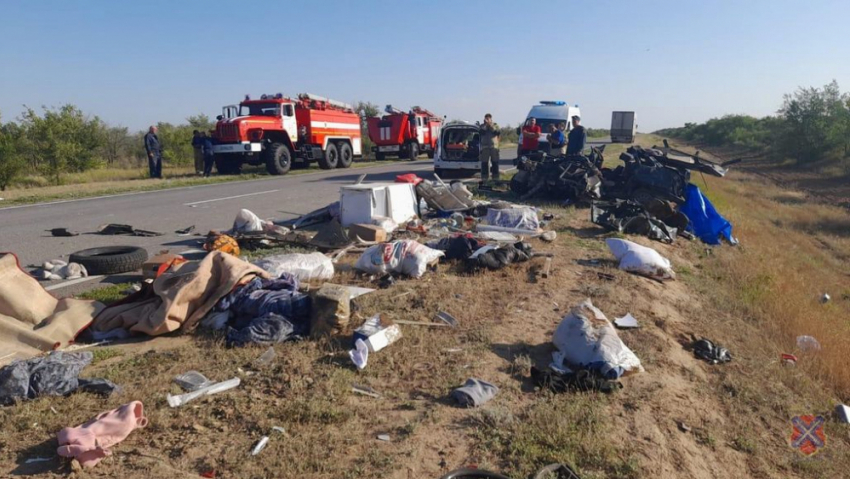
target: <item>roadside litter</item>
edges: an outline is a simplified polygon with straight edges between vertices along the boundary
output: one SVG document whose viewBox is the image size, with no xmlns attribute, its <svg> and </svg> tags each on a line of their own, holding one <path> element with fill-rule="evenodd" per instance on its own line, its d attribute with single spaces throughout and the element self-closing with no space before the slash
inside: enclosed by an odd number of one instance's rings
<svg viewBox="0 0 850 479">
<path fill-rule="evenodd" d="M 739 243 L 732 235 L 732 224 L 718 213 L 711 202 L 702 193 L 696 185 L 688 184 L 685 193 L 687 199 L 680 209 L 690 220 L 689 229 L 706 244 L 719 245 L 721 237 L 733 245 Z"/>
<path fill-rule="evenodd" d="M 693 350 L 696 357 L 704 360 L 712 364 L 730 362 L 732 359 L 731 353 L 727 349 L 722 347 L 707 339 L 704 338 L 697 341 L 693 344 Z"/>
<path fill-rule="evenodd" d="M 643 371 L 640 361 L 634 353 L 621 341 L 614 328 L 602 312 L 592 304 L 591 300 L 587 299 L 573 308 L 561 322 L 555 331 L 552 342 L 561 354 L 564 361 L 555 365 L 568 370 L 573 367 L 595 371 L 607 379 L 616 379 L 627 373 Z"/>
<path fill-rule="evenodd" d="M 814 337 L 806 335 L 800 335 L 796 339 L 797 348 L 803 352 L 813 352 L 821 350 L 821 345 Z"/>
<path fill-rule="evenodd" d="M 374 353 L 381 350 L 400 339 L 402 335 L 400 328 L 396 324 L 383 325 L 379 314 L 370 318 L 362 325 L 354 331 L 353 339 L 355 348 L 349 351 L 349 355 L 355 365 L 361 370 L 365 368 L 368 362 L 369 353 Z"/>
<path fill-rule="evenodd" d="M 189 261 L 181 255 L 171 253 L 167 250 L 162 250 L 156 255 L 145 261 L 142 265 L 142 278 L 148 280 L 152 280 L 160 276 L 166 271 L 176 265 Z"/>
<path fill-rule="evenodd" d="M 326 280 L 332 279 L 334 275 L 334 266 L 330 258 L 321 253 L 316 252 L 307 254 L 288 254 L 265 257 L 254 262 L 255 265 L 265 270 L 273 277 L 278 277 L 285 273 L 289 273 L 295 276 L 299 281 Z"/>
<path fill-rule="evenodd" d="M 523 262 L 530 260 L 534 255 L 530 244 L 523 242 L 518 242 L 512 245 L 486 246 L 479 249 L 469 257 L 468 264 L 474 268 L 484 268 L 492 270 L 496 270 L 501 269 L 511 264 Z"/>
<path fill-rule="evenodd" d="M 87 277 L 88 273 L 85 267 L 77 263 L 70 263 L 56 259 L 43 263 L 41 269 L 36 270 L 31 274 L 38 279 L 45 280 L 50 280 L 73 279 Z"/>
<path fill-rule="evenodd" d="M 356 263 L 354 268 L 369 274 L 377 274 L 398 273 L 417 278 L 421 277 L 426 271 L 428 265 L 435 262 L 445 254 L 441 251 L 432 249 L 413 240 L 398 240 L 392 242 L 376 245 L 367 249 Z"/>
<path fill-rule="evenodd" d="M 619 269 L 629 272 L 634 273 L 658 280 L 675 279 L 675 274 L 669 261 L 653 249 L 625 240 L 614 238 L 610 238 L 605 240 L 610 250 L 619 262 Z"/>
<path fill-rule="evenodd" d="M 145 237 L 154 237 L 163 235 L 163 233 L 152 231 L 136 229 L 132 225 L 116 224 L 106 224 L 98 227 L 96 233 L 103 235 L 125 235 Z"/>
<path fill-rule="evenodd" d="M 57 237 L 71 237 L 80 235 L 75 231 L 70 231 L 66 228 L 55 228 L 48 230 L 44 230 L 50 232 L 52 236 Z"/>
<path fill-rule="evenodd" d="M 846 424 L 850 424 L 850 407 L 843 404 L 838 404 L 836 407 L 836 415 L 839 421 L 840 422 Z"/>
<path fill-rule="evenodd" d="M 187 236 L 191 234 L 195 229 L 195 225 L 190 225 L 189 227 L 175 231 L 175 234 L 182 236 Z"/>
<path fill-rule="evenodd" d="M 783 353 L 779 355 L 779 358 L 782 362 L 782 364 L 786 364 L 790 366 L 796 366 L 797 364 L 797 357 L 792 354 L 784 353 Z"/>
<path fill-rule="evenodd" d="M 462 407 L 477 407 L 489 402 L 499 392 L 499 388 L 488 382 L 475 378 L 468 378 L 464 385 L 453 390 L 451 394 L 452 398 Z"/>
<path fill-rule="evenodd" d="M 15 362 L 0 369 L 0 404 L 9 405 L 18 400 L 29 400 L 44 396 L 64 396 L 79 390 L 107 395 L 120 390 L 118 386 L 106 379 L 79 379 L 80 372 L 93 360 L 93 355 L 90 351 L 70 352 L 55 351 L 46 356 Z"/>
<path fill-rule="evenodd" d="M 340 222 L 345 228 L 354 224 L 373 224 L 373 219 L 378 217 L 390 219 L 398 224 L 404 223 L 417 216 L 417 206 L 416 196 L 413 185 L 409 183 L 368 183 L 342 186 L 340 192 Z"/>
<path fill-rule="evenodd" d="M 241 253 L 241 249 L 237 240 L 231 236 L 211 231 L 208 235 L 203 247 L 204 250 L 210 252 L 217 251 L 238 257 Z"/>
<path fill-rule="evenodd" d="M 383 396 L 373 389 L 373 388 L 356 384 L 352 384 L 352 392 L 371 397 L 377 399 L 381 399 Z"/>
<path fill-rule="evenodd" d="M 826 293 L 824 293 L 821 298 L 821 303 L 824 304 L 828 303 L 831 299 L 830 295 Z"/>
<path fill-rule="evenodd" d="M 593 202 L 591 206 L 591 221 L 610 230 L 622 233 L 640 235 L 666 243 L 671 243 L 676 239 L 679 229 L 675 226 L 662 221 L 649 212 L 642 204 L 629 200 L 619 200 L 612 202 Z M 687 225 L 688 221 L 686 217 L 682 220 L 677 215 L 678 223 Z"/>
<path fill-rule="evenodd" d="M 132 431 L 146 426 L 148 421 L 144 414 L 143 405 L 140 401 L 134 401 L 118 408 L 101 414 L 90 421 L 76 427 L 67 427 L 61 430 L 57 436 L 59 446 L 56 453 L 60 456 L 77 459 L 84 468 L 90 468 L 96 465 L 104 458 L 111 455 L 111 448 L 127 438 Z"/>
<path fill-rule="evenodd" d="M 325 283 L 321 288 L 312 293 L 312 305 L 310 317 L 310 334 L 315 337 L 330 334 L 340 334 L 348 327 L 350 320 L 352 293 L 349 287 Z"/>
<path fill-rule="evenodd" d="M 229 380 L 211 384 L 207 386 L 180 395 L 174 396 L 167 394 L 166 399 L 169 406 L 173 408 L 178 407 L 191 401 L 199 397 L 216 394 L 237 387 L 241 382 L 240 378 L 236 377 Z"/>
<path fill-rule="evenodd" d="M 190 392 L 198 390 L 213 384 L 213 382 L 197 371 L 192 370 L 174 377 L 174 382 L 186 391 Z"/>
<path fill-rule="evenodd" d="M 562 372 L 558 371 L 546 371 L 531 367 L 531 379 L 536 386 L 550 391 L 556 393 L 577 392 L 598 391 L 609 394 L 623 388 L 623 386 L 619 381 L 605 378 L 601 376 L 595 371 L 583 369 L 584 370 Z"/>
<path fill-rule="evenodd" d="M 636 319 L 629 312 L 624 316 L 619 318 L 615 318 L 614 325 L 621 329 L 632 329 L 639 328 L 639 325 Z"/>
<path fill-rule="evenodd" d="M 69 262 L 78 264 L 85 268 L 89 275 L 108 275 L 135 271 L 139 270 L 148 258 L 148 253 L 144 248 L 133 246 L 106 246 L 86 249 L 72 253 L 69 257 Z"/>
</svg>

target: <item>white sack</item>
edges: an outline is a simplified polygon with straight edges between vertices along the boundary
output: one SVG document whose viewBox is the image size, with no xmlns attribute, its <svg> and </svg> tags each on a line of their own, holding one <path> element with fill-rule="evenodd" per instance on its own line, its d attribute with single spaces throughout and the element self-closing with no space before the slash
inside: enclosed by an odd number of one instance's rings
<svg viewBox="0 0 850 479">
<path fill-rule="evenodd" d="M 263 227 L 266 222 L 257 217 L 252 211 L 245 209 L 241 209 L 237 215 L 233 223 L 232 232 L 240 232 L 242 233 L 263 231 Z"/>
<path fill-rule="evenodd" d="M 591 300 L 587 299 L 573 308 L 557 327 L 553 337 L 553 343 L 568 364 L 558 366 L 576 366 L 596 370 L 608 378 L 615 379 L 630 371 L 643 371 L 640 361 L 637 357 L 620 339 L 615 329 L 602 312 L 592 304 Z"/>
<path fill-rule="evenodd" d="M 661 280 L 668 279 L 675 279 L 675 274 L 672 268 L 670 261 L 651 248 L 639 245 L 630 241 L 613 238 L 609 238 L 606 242 L 610 250 L 619 262 L 619 268 L 626 271 Z"/>
<path fill-rule="evenodd" d="M 333 278 L 334 274 L 334 267 L 331 259 L 323 254 L 318 252 L 306 254 L 286 254 L 267 257 L 254 262 L 254 264 L 268 272 L 274 277 L 278 277 L 284 272 L 293 274 L 299 281 L 322 280 L 329 280 Z"/>
<path fill-rule="evenodd" d="M 416 278 L 421 277 L 427 269 L 427 265 L 443 256 L 444 252 L 430 248 L 413 240 L 400 240 L 372 246 L 365 251 L 355 264 L 355 268 L 361 271 L 372 274 L 401 273 Z"/>
</svg>

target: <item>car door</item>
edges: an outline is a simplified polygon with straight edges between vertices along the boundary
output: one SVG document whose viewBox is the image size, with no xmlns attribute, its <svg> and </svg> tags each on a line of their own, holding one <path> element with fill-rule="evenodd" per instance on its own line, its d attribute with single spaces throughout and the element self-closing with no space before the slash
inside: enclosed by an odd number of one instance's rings
<svg viewBox="0 0 850 479">
<path fill-rule="evenodd" d="M 290 103 L 290 104 L 285 103 L 281 105 L 282 124 L 293 145 L 298 141 L 298 128 L 297 121 L 295 117 L 294 105 Z"/>
</svg>

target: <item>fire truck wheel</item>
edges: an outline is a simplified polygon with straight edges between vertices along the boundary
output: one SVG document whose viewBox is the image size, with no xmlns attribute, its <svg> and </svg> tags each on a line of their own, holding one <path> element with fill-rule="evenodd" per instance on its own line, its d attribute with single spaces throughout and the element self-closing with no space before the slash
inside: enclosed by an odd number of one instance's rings
<svg viewBox="0 0 850 479">
<path fill-rule="evenodd" d="M 223 175 L 231 175 L 229 174 L 237 175 L 241 173 L 241 164 L 239 161 L 232 158 L 228 158 L 228 155 L 215 155 L 214 161 L 218 174 Z"/>
<path fill-rule="evenodd" d="M 272 143 L 267 149 L 265 162 L 268 173 L 272 175 L 283 175 L 289 172 L 292 164 L 290 151 L 286 145 L 279 143 Z"/>
<path fill-rule="evenodd" d="M 340 143 L 339 148 L 339 161 L 338 168 L 348 168 L 351 166 L 353 159 L 353 154 L 351 146 L 347 143 Z"/>
<path fill-rule="evenodd" d="M 319 168 L 326 170 L 331 170 L 335 168 L 337 163 L 339 163 L 339 151 L 337 151 L 336 146 L 332 143 L 328 143 L 328 147 L 325 151 L 325 156 L 319 158 Z"/>
<path fill-rule="evenodd" d="M 419 154 L 418 148 L 418 144 L 416 143 L 410 143 L 408 149 L 408 159 L 411 161 L 415 161 L 417 158 Z"/>
<path fill-rule="evenodd" d="M 375 156 L 376 161 L 385 161 L 386 159 L 386 154 L 381 152 L 377 152 L 376 151 Z"/>
</svg>

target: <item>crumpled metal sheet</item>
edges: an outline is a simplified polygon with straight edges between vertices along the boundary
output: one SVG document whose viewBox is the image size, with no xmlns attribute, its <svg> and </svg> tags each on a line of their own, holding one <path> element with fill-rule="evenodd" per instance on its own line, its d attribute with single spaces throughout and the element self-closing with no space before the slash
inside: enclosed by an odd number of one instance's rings
<svg viewBox="0 0 850 479">
<path fill-rule="evenodd" d="M 594 202 L 591 206 L 591 221 L 596 224 L 621 233 L 643 235 L 655 240 L 671 243 L 675 240 L 679 232 L 677 228 L 668 225 L 651 214 L 640 204 L 630 201 L 617 201 L 613 202 Z"/>
</svg>

